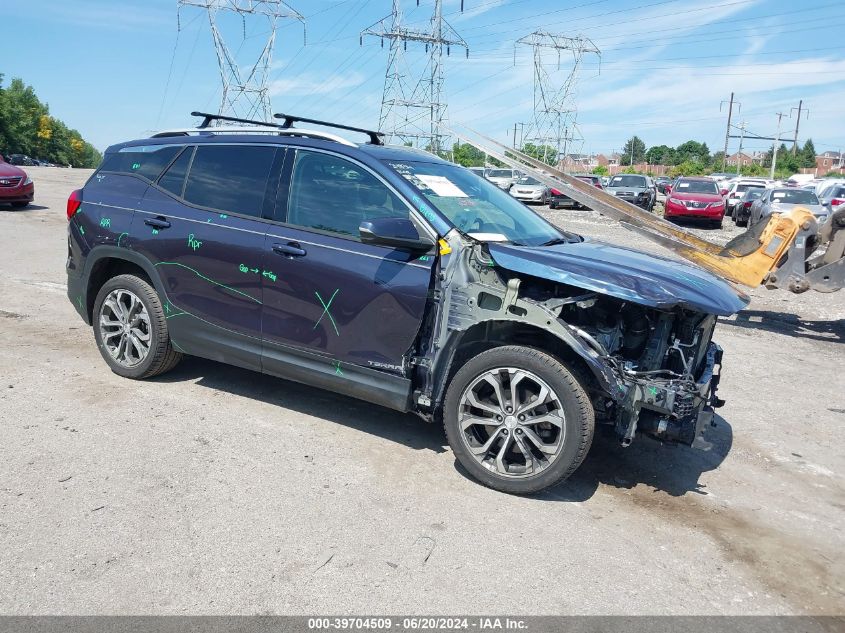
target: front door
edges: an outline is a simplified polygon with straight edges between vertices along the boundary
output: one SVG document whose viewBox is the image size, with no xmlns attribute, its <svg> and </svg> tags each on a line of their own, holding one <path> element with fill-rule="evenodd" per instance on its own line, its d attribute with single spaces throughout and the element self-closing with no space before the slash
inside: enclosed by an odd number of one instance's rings
<svg viewBox="0 0 845 633">
<path fill-rule="evenodd" d="M 265 367 L 272 371 L 274 363 L 284 361 L 309 364 L 310 368 L 330 372 L 333 377 L 356 379 L 368 376 L 406 376 L 405 356 L 419 333 L 431 284 L 434 255 L 417 256 L 394 248 L 362 244 L 357 230 L 361 221 L 378 217 L 410 217 L 410 208 L 387 183 L 361 164 L 334 154 L 313 150 L 298 150 L 287 159 L 293 163 L 288 191 L 280 188 L 279 194 L 283 223 L 268 228 L 264 259 L 277 277 L 273 282 L 265 284 L 263 326 Z M 293 350 L 309 353 L 310 357 L 289 358 Z"/>
<path fill-rule="evenodd" d="M 171 337 L 176 348 L 190 353 L 260 370 L 261 340 L 262 282 L 266 277 L 263 258 L 267 222 L 261 218 L 265 210 L 265 198 L 274 199 L 276 179 L 269 176 L 280 164 L 284 149 L 269 145 L 233 145 L 216 143 L 188 147 L 148 191 L 133 221 L 133 244 L 153 265 L 166 294 L 162 299 Z"/>
</svg>

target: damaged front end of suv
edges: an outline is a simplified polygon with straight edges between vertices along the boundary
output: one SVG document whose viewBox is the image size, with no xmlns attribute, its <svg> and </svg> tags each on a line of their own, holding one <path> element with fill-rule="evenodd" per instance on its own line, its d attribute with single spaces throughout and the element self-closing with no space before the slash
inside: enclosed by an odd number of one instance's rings
<svg viewBox="0 0 845 633">
<path fill-rule="evenodd" d="M 427 354 L 416 359 L 420 388 L 415 395 L 421 410 L 433 415 L 454 368 L 485 349 L 498 345 L 515 344 L 538 347 L 566 363 L 590 396 L 596 422 L 613 426 L 623 446 L 630 445 L 637 431 L 663 441 L 691 444 L 713 420 L 713 410 L 724 403 L 716 396 L 723 350 L 711 340 L 718 316 L 728 316 L 743 308 L 748 298 L 726 282 L 688 264 L 570 236 L 556 244 L 531 247 L 475 240 L 453 230 L 434 296 L 434 317 L 424 337 Z"/>
</svg>

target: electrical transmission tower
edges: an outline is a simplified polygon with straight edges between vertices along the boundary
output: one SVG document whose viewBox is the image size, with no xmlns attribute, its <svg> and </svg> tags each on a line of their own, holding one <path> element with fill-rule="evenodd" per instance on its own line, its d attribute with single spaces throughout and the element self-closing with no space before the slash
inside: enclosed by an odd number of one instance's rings
<svg viewBox="0 0 845 633">
<path fill-rule="evenodd" d="M 524 138 L 544 147 L 543 161 L 547 159 L 546 153 L 548 146 L 557 150 L 557 158 L 571 150 L 572 143 L 579 140 L 583 143 L 577 128 L 576 86 L 581 62 L 585 54 L 594 54 L 601 58 L 601 52 L 591 40 L 583 36 L 571 37 L 552 34 L 542 30 L 538 30 L 517 40 L 516 44 L 531 46 L 533 50 L 534 82 L 534 115 Z M 568 50 L 572 56 L 572 65 L 562 82 L 558 83 L 561 73 L 561 53 Z M 549 51 L 557 56 L 556 69 L 550 75 L 547 59 Z"/>
<path fill-rule="evenodd" d="M 206 9 L 217 57 L 222 85 L 222 96 L 218 114 L 252 119 L 257 118 L 270 122 L 272 114 L 269 93 L 268 80 L 278 21 L 286 18 L 295 19 L 305 25 L 304 17 L 281 0 L 177 0 L 179 11 L 184 5 Z M 251 22 L 264 22 L 268 30 L 261 31 L 260 35 L 267 36 L 261 49 L 256 60 L 250 68 L 239 64 L 236 58 L 248 40 L 258 36 L 247 37 L 247 19 Z M 220 21 L 225 12 L 239 17 L 242 25 L 242 40 L 234 55 L 226 43 L 221 32 Z"/>
<path fill-rule="evenodd" d="M 444 135 L 442 131 L 446 116 L 446 104 L 442 101 L 445 76 L 443 58 L 444 48 L 448 57 L 453 46 L 462 47 L 469 54 L 469 47 L 443 17 L 441 0 L 434 0 L 434 7 L 429 30 L 425 31 L 402 27 L 400 0 L 393 0 L 391 14 L 362 31 L 360 39 L 362 45 L 365 34 L 376 37 L 390 42 L 390 48 L 379 120 L 379 130 L 385 132 L 389 138 L 418 145 L 427 145 L 433 153 L 443 149 Z M 404 55 L 408 42 L 424 43 L 428 58 L 425 68 L 414 82 L 414 74 L 406 62 Z"/>
</svg>

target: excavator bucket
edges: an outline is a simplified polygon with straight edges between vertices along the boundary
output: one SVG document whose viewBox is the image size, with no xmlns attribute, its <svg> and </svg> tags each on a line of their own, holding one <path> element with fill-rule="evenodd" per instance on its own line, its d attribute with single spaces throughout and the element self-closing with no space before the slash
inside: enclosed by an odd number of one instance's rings
<svg viewBox="0 0 845 633">
<path fill-rule="evenodd" d="M 806 247 L 813 242 L 819 230 L 814 216 L 804 208 L 797 208 L 786 214 L 776 214 L 723 246 L 706 241 L 659 217 L 527 155 L 462 125 L 467 134 L 452 132 L 457 138 L 509 166 L 523 171 L 544 184 L 557 189 L 574 200 L 622 223 L 631 229 L 712 273 L 738 284 L 755 287 L 765 283 L 772 287 L 779 287 L 779 278 L 775 271 L 786 261 L 791 261 L 797 274 L 797 261 L 806 255 Z M 803 291 L 798 289 L 791 284 L 789 288 L 795 292 Z"/>
</svg>

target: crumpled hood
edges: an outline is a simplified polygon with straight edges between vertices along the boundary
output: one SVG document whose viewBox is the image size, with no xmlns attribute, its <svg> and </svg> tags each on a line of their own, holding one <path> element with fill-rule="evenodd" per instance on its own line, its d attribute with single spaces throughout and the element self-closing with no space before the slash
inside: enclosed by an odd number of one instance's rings
<svg viewBox="0 0 845 633">
<path fill-rule="evenodd" d="M 677 306 L 726 317 L 741 310 L 747 305 L 750 298 L 727 282 L 693 265 L 629 249 L 592 241 L 586 241 L 542 247 L 527 247 L 498 243 L 489 243 L 488 248 L 496 264 L 512 271 L 566 284 L 658 309 L 670 309 Z"/>
</svg>

